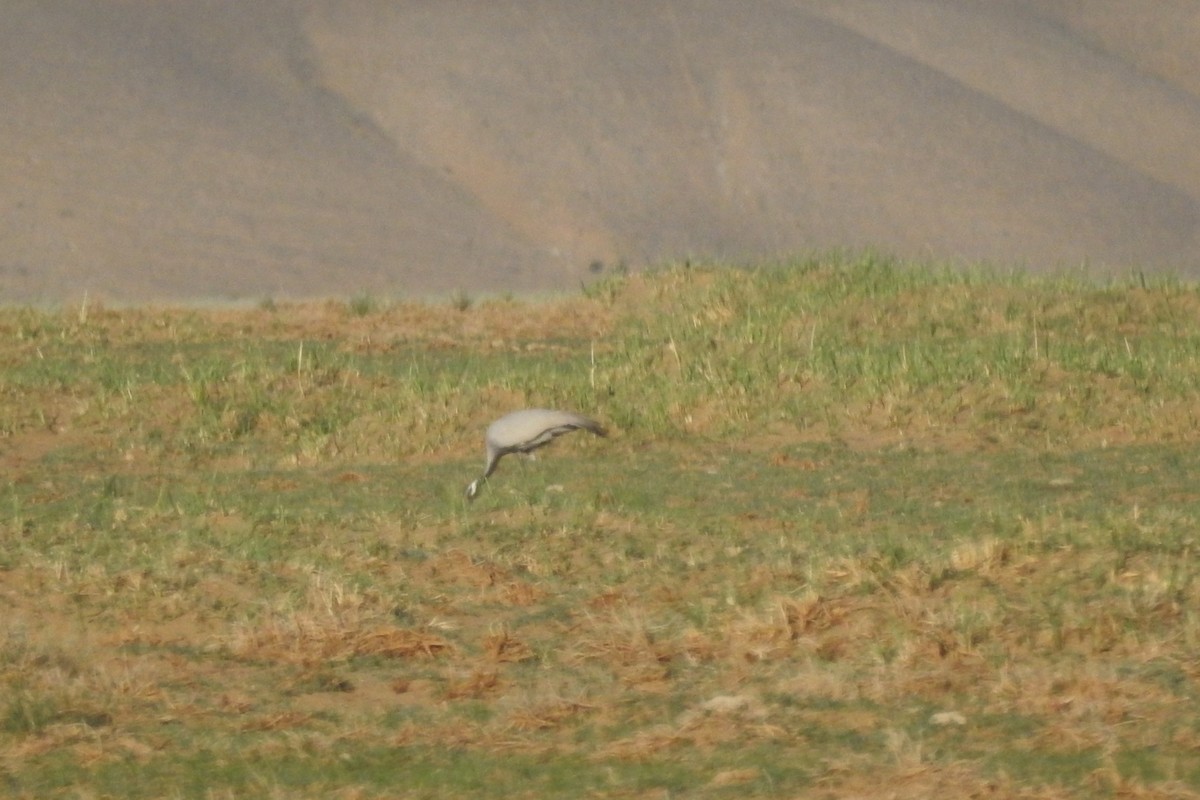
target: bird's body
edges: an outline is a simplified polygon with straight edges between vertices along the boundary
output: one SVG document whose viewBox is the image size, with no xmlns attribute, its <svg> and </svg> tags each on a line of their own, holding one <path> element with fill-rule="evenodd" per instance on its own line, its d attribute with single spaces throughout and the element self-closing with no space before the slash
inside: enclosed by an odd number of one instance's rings
<svg viewBox="0 0 1200 800">
<path fill-rule="evenodd" d="M 547 444 L 555 438 L 575 430 L 587 430 L 601 437 L 606 435 L 605 429 L 595 420 L 572 412 L 544 409 L 527 409 L 509 413 L 490 424 L 485 435 L 486 463 L 483 475 L 467 486 L 466 495 L 468 500 L 474 499 L 479 490 L 481 482 L 487 479 L 495 470 L 500 459 L 509 453 L 529 453 Z"/>
</svg>

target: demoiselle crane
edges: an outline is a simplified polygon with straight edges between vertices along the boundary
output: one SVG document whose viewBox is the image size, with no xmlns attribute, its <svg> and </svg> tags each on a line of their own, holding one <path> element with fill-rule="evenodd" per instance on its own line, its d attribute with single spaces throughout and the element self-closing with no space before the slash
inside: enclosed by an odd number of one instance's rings
<svg viewBox="0 0 1200 800">
<path fill-rule="evenodd" d="M 486 463 L 483 474 L 466 487 L 466 498 L 471 501 L 478 495 L 483 483 L 495 470 L 500 459 L 510 453 L 529 453 L 547 444 L 557 437 L 575 430 L 586 430 L 598 436 L 606 437 L 606 430 L 595 420 L 573 412 L 544 409 L 526 409 L 509 413 L 490 424 L 485 433 Z"/>
</svg>

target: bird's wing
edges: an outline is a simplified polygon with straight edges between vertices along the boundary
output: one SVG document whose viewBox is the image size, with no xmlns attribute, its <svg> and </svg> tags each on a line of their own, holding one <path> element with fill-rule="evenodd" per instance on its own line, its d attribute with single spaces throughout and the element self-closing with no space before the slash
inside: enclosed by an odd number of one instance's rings
<svg viewBox="0 0 1200 800">
<path fill-rule="evenodd" d="M 606 434 L 603 427 L 593 419 L 572 412 L 543 409 L 528 409 L 511 413 L 495 421 L 487 430 L 486 441 L 489 449 L 501 453 L 532 449 L 542 445 L 559 435 L 578 429 L 585 429 L 602 436 Z"/>
</svg>

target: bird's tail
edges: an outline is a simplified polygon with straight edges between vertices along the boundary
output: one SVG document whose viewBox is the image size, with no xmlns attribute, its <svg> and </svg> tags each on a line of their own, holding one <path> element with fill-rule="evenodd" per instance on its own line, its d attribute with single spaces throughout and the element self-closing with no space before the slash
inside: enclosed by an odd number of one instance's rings
<svg viewBox="0 0 1200 800">
<path fill-rule="evenodd" d="M 598 422 L 590 418 L 580 416 L 577 424 L 579 428 L 584 429 L 600 437 L 606 437 L 608 433 L 607 429 Z"/>
</svg>

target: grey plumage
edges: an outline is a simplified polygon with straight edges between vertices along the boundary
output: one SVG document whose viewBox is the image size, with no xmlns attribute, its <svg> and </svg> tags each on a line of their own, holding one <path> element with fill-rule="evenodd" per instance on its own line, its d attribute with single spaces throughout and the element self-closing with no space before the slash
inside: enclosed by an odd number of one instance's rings
<svg viewBox="0 0 1200 800">
<path fill-rule="evenodd" d="M 482 483 L 494 472 L 500 459 L 510 453 L 529 453 L 547 444 L 555 438 L 575 430 L 587 430 L 598 436 L 605 437 L 606 431 L 598 422 L 585 416 L 571 412 L 545 409 L 527 409 L 509 413 L 493 422 L 485 433 L 486 463 L 484 473 L 466 487 L 467 500 L 473 500 L 477 495 Z"/>
</svg>

